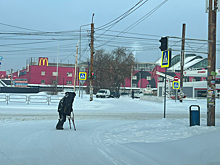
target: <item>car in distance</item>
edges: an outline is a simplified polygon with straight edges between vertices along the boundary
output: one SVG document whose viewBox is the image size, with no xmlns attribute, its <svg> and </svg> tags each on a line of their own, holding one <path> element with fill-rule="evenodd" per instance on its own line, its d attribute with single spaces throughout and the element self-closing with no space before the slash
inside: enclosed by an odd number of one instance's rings
<svg viewBox="0 0 220 165">
<path fill-rule="evenodd" d="M 110 90 L 108 89 L 100 89 L 96 94 L 96 98 L 100 98 L 98 97 L 103 98 L 109 98 L 110 96 Z"/>
<path fill-rule="evenodd" d="M 120 96 L 119 92 L 111 92 L 110 97 L 111 98 L 119 98 Z"/>
</svg>

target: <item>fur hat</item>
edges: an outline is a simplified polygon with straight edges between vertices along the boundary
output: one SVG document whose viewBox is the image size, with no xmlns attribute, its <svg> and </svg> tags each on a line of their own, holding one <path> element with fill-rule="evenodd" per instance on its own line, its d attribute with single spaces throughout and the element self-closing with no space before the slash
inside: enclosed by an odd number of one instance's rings
<svg viewBox="0 0 220 165">
<path fill-rule="evenodd" d="M 76 94 L 75 92 L 65 92 L 65 97 L 70 97 L 68 96 L 75 98 Z"/>
</svg>

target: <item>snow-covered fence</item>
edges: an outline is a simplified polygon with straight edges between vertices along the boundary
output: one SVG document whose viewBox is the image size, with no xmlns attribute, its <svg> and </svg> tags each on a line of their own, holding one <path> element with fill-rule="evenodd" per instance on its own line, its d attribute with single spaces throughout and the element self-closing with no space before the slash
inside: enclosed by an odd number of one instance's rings
<svg viewBox="0 0 220 165">
<path fill-rule="evenodd" d="M 7 96 L 6 94 L 6 98 L 8 98 L 6 100 L 8 105 L 8 102 L 21 102 L 26 103 L 28 99 L 29 98 L 25 95 L 9 95 Z"/>
<path fill-rule="evenodd" d="M 7 95 L 0 95 L 0 102 L 6 102 L 8 105 L 10 102 L 25 103 L 29 104 L 34 103 L 45 103 L 49 105 L 51 103 L 59 103 L 59 102 L 61 98 L 60 96 L 41 95 L 22 95 L 11 94 Z"/>
<path fill-rule="evenodd" d="M 141 100 L 145 100 L 157 102 L 163 103 L 163 97 L 151 96 L 144 96 L 146 95 L 140 97 Z"/>
<path fill-rule="evenodd" d="M 49 105 L 50 100 L 49 102 L 50 98 L 46 95 L 29 95 L 28 100 L 28 104 L 31 103 L 47 103 Z"/>
<path fill-rule="evenodd" d="M 52 103 L 58 103 L 62 97 L 53 96 L 49 96 L 49 102 Z"/>
<path fill-rule="evenodd" d="M 7 95 L 0 95 L 0 102 L 7 102 Z"/>
</svg>

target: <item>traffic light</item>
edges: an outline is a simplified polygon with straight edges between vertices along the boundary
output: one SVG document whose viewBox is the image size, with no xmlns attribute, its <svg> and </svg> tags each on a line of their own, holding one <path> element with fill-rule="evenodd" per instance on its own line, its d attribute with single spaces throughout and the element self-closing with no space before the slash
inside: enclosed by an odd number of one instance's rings
<svg viewBox="0 0 220 165">
<path fill-rule="evenodd" d="M 161 46 L 159 48 L 162 50 L 160 51 L 164 51 L 168 50 L 168 37 L 160 37 L 162 38 L 158 41 L 161 42 Z"/>
<path fill-rule="evenodd" d="M 92 72 L 92 79 L 94 79 L 94 72 Z"/>
</svg>

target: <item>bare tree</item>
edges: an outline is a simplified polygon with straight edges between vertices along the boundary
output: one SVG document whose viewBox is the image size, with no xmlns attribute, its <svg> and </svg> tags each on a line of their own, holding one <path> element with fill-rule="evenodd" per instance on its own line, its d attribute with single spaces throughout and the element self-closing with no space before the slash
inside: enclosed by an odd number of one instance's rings
<svg viewBox="0 0 220 165">
<path fill-rule="evenodd" d="M 125 83 L 125 78 L 129 77 L 130 79 L 131 74 L 131 70 L 134 65 L 134 56 L 132 52 L 128 52 L 127 48 L 119 47 L 112 51 L 112 55 L 114 56 L 113 65 L 113 69 L 112 67 L 113 72 L 113 76 L 112 74 L 114 84 L 113 85 L 116 89 L 116 91 L 119 91 L 119 88 L 122 86 L 120 85 Z"/>
<path fill-rule="evenodd" d="M 106 88 L 111 89 L 117 91 L 119 91 L 120 86 L 124 83 L 126 77 L 130 77 L 131 69 L 134 65 L 134 57 L 132 53 L 127 50 L 128 49 L 121 47 L 114 49 L 111 53 L 107 52 L 103 49 L 99 50 L 96 51 L 94 58 L 94 70 L 96 77 L 94 80 L 94 91 L 96 86 L 98 89 L 102 88 Z"/>
<path fill-rule="evenodd" d="M 102 50 L 97 50 L 94 57 L 94 70 L 96 78 L 94 80 L 94 86 L 97 86 L 99 88 L 110 88 L 111 86 L 111 76 L 109 75 L 111 64 L 111 58 L 112 58 L 110 53 L 106 52 L 104 51 L 106 50 L 100 49 Z"/>
<path fill-rule="evenodd" d="M 48 94 L 55 95 L 58 93 L 58 89 L 57 88 L 59 77 L 51 76 L 47 78 L 49 79 L 48 80 L 50 88 L 48 92 Z"/>
</svg>

